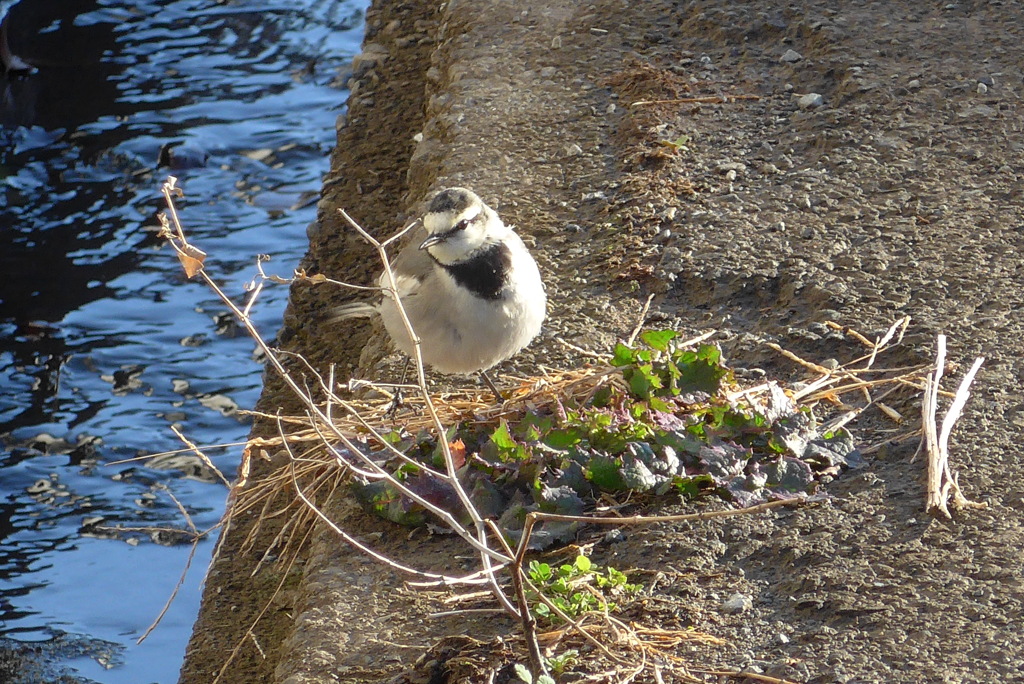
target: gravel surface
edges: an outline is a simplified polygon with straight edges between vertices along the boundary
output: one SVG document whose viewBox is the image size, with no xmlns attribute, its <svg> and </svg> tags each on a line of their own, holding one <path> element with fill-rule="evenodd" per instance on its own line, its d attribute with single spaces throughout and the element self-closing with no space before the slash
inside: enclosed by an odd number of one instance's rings
<svg viewBox="0 0 1024 684">
<path fill-rule="evenodd" d="M 691 628 L 725 639 L 726 645 L 681 646 L 676 654 L 697 669 L 735 668 L 800 682 L 1024 682 L 1022 594 L 1024 373 L 1021 173 L 1024 19 L 1015 3 L 819 2 L 589 2 L 457 1 L 435 9 L 431 2 L 390 3 L 369 13 L 366 55 L 353 66 L 355 86 L 305 267 L 335 277 L 368 280 L 377 263 L 333 215 L 339 205 L 383 234 L 413 213 L 430 191 L 455 184 L 471 186 L 531 241 L 549 286 L 551 320 L 543 338 L 511 363 L 527 372 L 536 363 L 573 366 L 582 361 L 552 339 L 560 335 L 597 351 L 628 334 L 644 301 L 654 293 L 650 320 L 688 330 L 718 329 L 731 362 L 784 380 L 800 377 L 800 369 L 759 343 L 766 338 L 815 361 L 856 359 L 864 349 L 829 321 L 876 337 L 901 315 L 912 315 L 911 335 L 884 363 L 895 366 L 931 359 L 936 332 L 947 333 L 960 374 L 977 354 L 988 358 L 952 443 L 966 496 L 989 504 L 942 522 L 923 513 L 922 460 L 912 461 L 916 442 L 897 442 L 872 454 L 867 465 L 828 484 L 829 504 L 720 521 L 593 533 L 595 561 L 635 570 L 650 590 L 629 609 L 629 618 L 665 628 Z M 320 531 L 285 592 L 254 632 L 270 659 L 244 644 L 225 682 L 390 681 L 442 638 L 465 634 L 483 642 L 516 629 L 502 617 L 429 619 L 437 597 L 403 588 L 401 580 Z M 182 681 L 207 682 L 263 602 L 249 585 L 275 585 L 277 577 L 246 583 L 259 553 L 230 555 L 215 568 Z M 297 285 L 281 339 L 322 367 L 332 360 L 371 375 L 387 350 L 380 333 L 332 329 L 324 315 L 344 294 Z M 430 568 L 471 567 L 452 543 L 366 519 L 340 501 L 332 515 L 399 558 Z M 439 665 L 477 643 L 449 641 L 399 681 L 483 681 L 502 653 Z M 908 430 L 869 413 L 855 429 L 866 438 Z M 907 395 L 894 407 L 914 421 L 920 397 Z M 663 507 L 667 513 L 724 505 L 711 501 Z M 279 404 L 280 387 L 269 381 L 263 407 Z M 239 548 L 245 520 L 228 536 L 227 549 Z"/>
</svg>

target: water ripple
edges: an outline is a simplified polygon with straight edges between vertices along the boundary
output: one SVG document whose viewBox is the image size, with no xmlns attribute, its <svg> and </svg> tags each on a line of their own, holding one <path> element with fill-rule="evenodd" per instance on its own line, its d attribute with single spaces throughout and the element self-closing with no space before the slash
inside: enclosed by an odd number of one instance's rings
<svg viewBox="0 0 1024 684">
<path fill-rule="evenodd" d="M 191 238 L 210 254 L 206 269 L 241 302 L 245 283 L 255 275 L 255 251 L 273 254 L 270 271 L 287 275 L 299 260 L 334 137 L 334 126 L 345 94 L 331 85 L 358 47 L 365 0 L 310 0 L 273 6 L 245 0 L 228 5 L 210 0 L 132 3 L 131 8 L 108 0 L 35 0 L 10 7 L 11 49 L 40 68 L 36 74 L 7 82 L 0 113 L 0 269 L 0 481 L 0 650 L 28 641 L 47 663 L 47 676 L 74 675 L 105 683 L 174 682 L 198 603 L 199 572 L 194 572 L 159 629 L 140 647 L 133 641 L 159 613 L 188 555 L 178 531 L 185 526 L 172 494 L 202 528 L 217 524 L 226 492 L 205 466 L 185 453 L 110 466 L 111 462 L 180 448 L 172 423 L 200 444 L 228 443 L 244 439 L 248 426 L 238 409 L 252 406 L 259 395 L 261 368 L 253 359 L 254 343 L 225 322 L 226 307 L 201 285 L 185 280 L 173 252 L 156 238 L 161 181 L 172 172 L 187 193 L 179 208 Z M 270 338 L 276 330 L 287 294 L 280 286 L 264 292 L 254 318 Z M 230 477 L 238 463 L 238 449 L 209 449 L 213 463 Z M 194 566 L 202 569 L 211 547 L 204 541 Z"/>
</svg>

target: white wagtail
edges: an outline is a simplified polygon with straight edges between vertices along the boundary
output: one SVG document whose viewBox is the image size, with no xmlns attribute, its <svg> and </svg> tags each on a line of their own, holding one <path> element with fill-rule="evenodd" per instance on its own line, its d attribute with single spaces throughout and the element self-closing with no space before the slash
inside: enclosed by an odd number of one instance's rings
<svg viewBox="0 0 1024 684">
<path fill-rule="evenodd" d="M 546 313 L 546 297 L 538 267 L 520 237 L 474 193 L 463 188 L 448 188 L 435 195 L 421 220 L 427 236 L 418 245 L 414 242 L 401 251 L 392 264 L 396 289 L 420 344 L 423 362 L 446 375 L 479 372 L 500 400 L 501 396 L 484 371 L 518 353 L 539 333 Z M 381 315 L 386 329 L 399 350 L 412 357 L 414 348 L 395 302 L 386 292 L 378 303 L 353 303 L 335 309 L 335 319 Z M 382 289 L 390 286 L 384 272 L 377 281 Z"/>
</svg>

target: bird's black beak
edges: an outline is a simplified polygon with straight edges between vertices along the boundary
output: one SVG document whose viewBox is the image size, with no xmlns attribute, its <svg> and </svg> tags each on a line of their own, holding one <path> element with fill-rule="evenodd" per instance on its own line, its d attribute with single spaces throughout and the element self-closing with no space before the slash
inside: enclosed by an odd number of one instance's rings
<svg viewBox="0 0 1024 684">
<path fill-rule="evenodd" d="M 419 249 L 424 250 L 428 248 L 433 245 L 438 244 L 444 241 L 445 237 L 446 236 L 442 235 L 435 234 L 428 237 L 420 244 Z"/>
</svg>

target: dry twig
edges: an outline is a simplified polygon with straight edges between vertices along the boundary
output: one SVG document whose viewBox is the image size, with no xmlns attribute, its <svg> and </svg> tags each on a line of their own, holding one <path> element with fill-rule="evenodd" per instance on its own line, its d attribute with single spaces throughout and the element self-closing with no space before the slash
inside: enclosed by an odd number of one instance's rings
<svg viewBox="0 0 1024 684">
<path fill-rule="evenodd" d="M 937 337 L 937 358 L 932 376 L 926 379 L 922 410 L 923 434 L 921 445 L 927 456 L 926 510 L 931 515 L 950 519 L 949 503 L 955 510 L 968 507 L 983 508 L 985 504 L 970 501 L 963 495 L 958 483 L 958 474 L 951 471 L 949 464 L 948 442 L 954 425 L 959 418 L 969 396 L 969 388 L 984 361 L 983 357 L 977 358 L 962 380 L 942 423 L 940 431 L 937 425 L 938 393 L 945 365 L 946 353 L 946 336 L 941 334 Z"/>
</svg>

